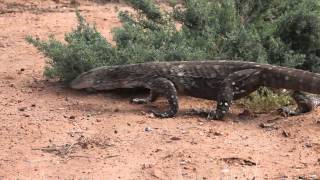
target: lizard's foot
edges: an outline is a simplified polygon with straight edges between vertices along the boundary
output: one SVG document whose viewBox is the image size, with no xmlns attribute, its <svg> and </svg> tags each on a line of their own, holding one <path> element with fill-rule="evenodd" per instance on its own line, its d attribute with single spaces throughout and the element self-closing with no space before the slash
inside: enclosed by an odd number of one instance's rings
<svg viewBox="0 0 320 180">
<path fill-rule="evenodd" d="M 202 117 L 204 117 L 210 120 L 222 120 L 222 119 L 224 115 L 225 114 L 217 113 L 217 111 L 213 110 L 209 111 L 211 110 L 197 109 L 192 109 L 186 112 L 187 115 L 196 115 Z"/>
<path fill-rule="evenodd" d="M 277 111 L 280 115 L 285 117 L 292 116 L 296 116 L 300 114 L 298 110 L 288 107 L 282 107 L 278 109 L 277 110 Z"/>
<path fill-rule="evenodd" d="M 164 112 L 160 112 L 152 110 L 151 111 L 156 117 L 163 118 L 167 118 L 174 117 L 175 113 L 172 111 Z"/>
<path fill-rule="evenodd" d="M 283 116 L 295 116 L 312 111 L 314 108 L 320 105 L 320 99 L 317 97 L 312 95 L 308 95 L 303 93 L 299 91 L 294 91 L 293 95 L 292 93 L 292 98 L 295 100 L 297 104 L 297 108 L 296 109 L 288 107 L 288 106 L 278 109 L 278 112 Z"/>
<path fill-rule="evenodd" d="M 130 100 L 131 103 L 138 104 L 145 104 L 149 103 L 149 99 L 141 98 L 134 98 Z"/>
<path fill-rule="evenodd" d="M 211 110 L 207 117 L 207 119 L 212 120 L 223 120 L 224 114 L 226 113 L 222 113 L 218 111 L 213 110 L 212 112 Z"/>
</svg>

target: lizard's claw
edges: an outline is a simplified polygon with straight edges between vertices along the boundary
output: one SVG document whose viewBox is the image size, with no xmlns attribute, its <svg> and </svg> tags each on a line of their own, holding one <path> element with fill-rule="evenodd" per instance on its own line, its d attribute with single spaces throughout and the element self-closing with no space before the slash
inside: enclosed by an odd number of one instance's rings
<svg viewBox="0 0 320 180">
<path fill-rule="evenodd" d="M 196 115 L 202 117 L 204 117 L 210 120 L 217 120 L 221 119 L 216 112 L 217 111 L 211 111 L 203 109 L 191 109 L 185 113 L 188 115 Z"/>
<path fill-rule="evenodd" d="M 218 113 L 217 115 L 216 111 L 210 111 L 207 115 L 207 119 L 212 120 L 218 120 L 222 118 L 219 118 Z"/>
<path fill-rule="evenodd" d="M 133 98 L 129 101 L 132 103 L 137 104 L 144 104 L 148 103 L 148 100 L 141 98 Z"/>
<path fill-rule="evenodd" d="M 167 112 L 159 112 L 152 110 L 150 111 L 157 117 L 162 118 L 166 118 L 173 117 L 173 115 L 171 115 Z"/>
</svg>

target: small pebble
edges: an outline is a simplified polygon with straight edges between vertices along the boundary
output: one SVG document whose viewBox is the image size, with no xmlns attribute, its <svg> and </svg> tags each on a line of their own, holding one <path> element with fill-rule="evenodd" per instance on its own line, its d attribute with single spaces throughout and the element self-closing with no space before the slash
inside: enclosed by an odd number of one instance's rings
<svg viewBox="0 0 320 180">
<path fill-rule="evenodd" d="M 21 107 L 17 109 L 20 111 L 24 111 L 28 108 L 26 107 Z"/>
<path fill-rule="evenodd" d="M 171 137 L 170 140 L 181 140 L 181 138 L 179 137 Z"/>
<path fill-rule="evenodd" d="M 312 146 L 312 144 L 311 143 L 307 143 L 306 142 L 305 147 L 311 148 Z"/>
<path fill-rule="evenodd" d="M 144 130 L 145 132 L 149 132 L 153 130 L 152 129 L 151 127 L 145 127 Z"/>
<path fill-rule="evenodd" d="M 316 175 L 310 175 L 310 179 L 313 180 L 318 180 L 320 178 Z"/>
<path fill-rule="evenodd" d="M 223 134 L 219 132 L 214 132 L 213 134 L 216 136 L 222 136 Z"/>
<path fill-rule="evenodd" d="M 146 115 L 150 118 L 155 118 L 155 114 L 154 113 L 150 113 Z"/>
<path fill-rule="evenodd" d="M 222 173 L 229 173 L 231 171 L 228 169 L 224 169 L 223 168 Z"/>
<path fill-rule="evenodd" d="M 286 137 L 290 137 L 291 135 L 289 131 L 283 130 L 282 133 L 283 136 Z"/>
<path fill-rule="evenodd" d="M 30 115 L 28 114 L 23 114 L 24 117 L 30 117 Z"/>
<path fill-rule="evenodd" d="M 261 128 L 272 129 L 278 129 L 278 128 L 275 123 L 262 123 L 259 125 Z"/>
</svg>

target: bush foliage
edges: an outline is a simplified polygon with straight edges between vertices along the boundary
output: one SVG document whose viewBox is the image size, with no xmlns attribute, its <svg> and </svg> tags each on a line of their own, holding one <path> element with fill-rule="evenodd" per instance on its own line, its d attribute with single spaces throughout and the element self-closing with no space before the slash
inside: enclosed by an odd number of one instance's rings
<svg viewBox="0 0 320 180">
<path fill-rule="evenodd" d="M 200 1 L 194 0 L 185 0 L 184 5 L 175 6 L 172 11 L 163 11 L 151 0 L 125 0 L 138 12 L 134 14 L 127 12 L 120 12 L 119 17 L 123 24 L 122 26 L 113 30 L 113 36 L 117 46 L 112 46 L 97 30 L 94 26 L 90 26 L 81 15 L 77 12 L 78 27 L 71 32 L 66 34 L 65 39 L 66 43 L 59 42 L 52 36 L 47 42 L 31 37 L 26 38 L 49 58 L 47 67 L 44 74 L 51 78 L 55 77 L 67 82 L 71 80 L 79 74 L 92 68 L 103 65 L 134 63 L 153 61 L 161 61 L 233 59 L 273 64 L 292 67 L 296 67 L 312 71 L 319 72 L 320 38 L 320 2 L 316 0 L 286 0 L 282 1 L 274 0 L 204 0 Z M 177 24 L 181 24 L 181 28 L 177 28 Z"/>
<path fill-rule="evenodd" d="M 158 61 L 205 60 L 224 59 L 250 61 L 300 68 L 316 72 L 320 72 L 320 1 L 316 0 L 206 0 L 186 0 L 181 4 L 174 6 L 172 11 L 164 11 L 151 0 L 126 0 L 127 3 L 135 9 L 137 13 L 120 12 L 119 17 L 123 24 L 118 28 L 113 29 L 113 38 L 116 43 L 115 47 L 111 45 L 97 30 L 94 26 L 90 26 L 81 15 L 77 12 L 78 27 L 64 36 L 66 43 L 59 42 L 52 36 L 47 42 L 33 37 L 28 37 L 27 40 L 45 54 L 48 58 L 45 76 L 52 78 L 58 78 L 62 81 L 69 82 L 81 73 L 97 66 Z"/>
<path fill-rule="evenodd" d="M 276 109 L 286 106 L 293 105 L 294 101 L 290 96 L 288 91 L 282 92 L 276 92 L 264 87 L 262 87 L 248 96 L 248 97 L 242 99 L 238 101 L 238 103 L 244 105 L 244 106 L 252 111 L 262 113 L 269 112 Z"/>
</svg>

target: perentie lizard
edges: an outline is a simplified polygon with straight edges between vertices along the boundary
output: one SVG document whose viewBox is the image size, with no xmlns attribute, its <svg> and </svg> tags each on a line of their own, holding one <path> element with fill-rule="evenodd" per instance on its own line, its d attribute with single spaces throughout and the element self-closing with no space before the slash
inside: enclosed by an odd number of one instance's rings
<svg viewBox="0 0 320 180">
<path fill-rule="evenodd" d="M 164 118 L 175 116 L 179 109 L 177 93 L 182 93 L 189 96 L 217 101 L 217 106 L 215 110 L 207 111 L 193 111 L 197 114 L 205 115 L 210 119 L 222 119 L 229 110 L 232 101 L 243 97 L 258 89 L 260 86 L 264 86 L 274 88 L 282 88 L 294 90 L 293 97 L 299 107 L 294 111 L 290 111 L 290 114 L 296 115 L 310 111 L 320 103 L 309 98 L 300 91 L 303 91 L 316 94 L 320 94 L 320 74 L 313 73 L 306 71 L 283 67 L 248 62 L 238 61 L 181 61 L 179 62 L 157 62 L 136 64 L 112 66 L 105 66 L 93 69 L 80 75 L 70 83 L 71 88 L 76 89 L 92 88 L 98 90 L 110 90 L 120 88 L 129 88 L 142 87 L 150 89 L 150 96 L 145 99 L 133 99 L 133 102 L 138 103 L 154 102 L 160 94 L 166 97 L 169 105 L 169 109 L 163 112 L 153 111 L 156 116 Z"/>
</svg>

